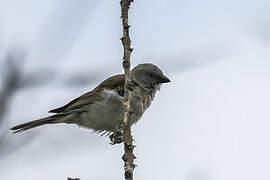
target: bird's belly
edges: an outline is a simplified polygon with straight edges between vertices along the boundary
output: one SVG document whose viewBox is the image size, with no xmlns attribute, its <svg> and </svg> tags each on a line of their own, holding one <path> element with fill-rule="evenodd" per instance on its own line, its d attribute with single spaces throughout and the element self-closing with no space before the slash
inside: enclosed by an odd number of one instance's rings
<svg viewBox="0 0 270 180">
<path fill-rule="evenodd" d="M 122 102 L 122 97 L 113 91 L 112 91 L 107 90 L 102 93 L 102 100 L 90 105 L 89 107 L 89 111 L 82 114 L 82 118 L 81 124 L 78 124 L 81 126 L 92 129 L 96 131 L 115 131 L 118 127 L 121 122 L 122 122 L 124 114 L 124 110 Z"/>
<path fill-rule="evenodd" d="M 96 102 L 96 103 L 89 105 L 89 110 L 81 114 L 81 119 L 78 125 L 83 127 L 92 129 L 98 132 L 107 131 L 113 132 L 118 129 L 120 124 L 123 120 L 124 114 L 124 107 L 122 103 L 124 97 L 119 95 L 116 91 L 110 90 L 104 90 L 102 94 L 102 100 Z M 131 94 L 131 110 L 130 119 L 132 124 L 138 121 L 150 104 L 144 104 L 149 101 L 148 98 L 142 98 L 145 97 L 137 94 Z"/>
</svg>

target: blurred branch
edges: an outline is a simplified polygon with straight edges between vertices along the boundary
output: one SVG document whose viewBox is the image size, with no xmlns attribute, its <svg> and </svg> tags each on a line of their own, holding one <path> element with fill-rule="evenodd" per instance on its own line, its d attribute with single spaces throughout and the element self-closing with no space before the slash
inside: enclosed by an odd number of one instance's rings
<svg viewBox="0 0 270 180">
<path fill-rule="evenodd" d="M 20 78 L 20 81 L 18 83 L 18 88 L 31 88 L 39 86 L 44 85 L 51 82 L 53 78 L 51 78 L 56 76 L 56 72 L 48 70 L 40 70 L 38 71 L 30 72 L 30 73 L 22 75 Z"/>
<path fill-rule="evenodd" d="M 4 117 L 8 107 L 11 98 L 17 89 L 18 88 L 18 84 L 21 74 L 21 68 L 25 58 L 24 54 L 21 54 L 16 51 L 11 50 L 6 56 L 1 70 L 1 74 L 2 80 L 1 78 L 2 84 L 2 88 L 0 92 L 0 124 L 1 126 L 4 121 Z M 0 136 L 0 144 L 4 143 L 5 136 Z"/>
<path fill-rule="evenodd" d="M 3 79 L 2 80 L 3 84 L 2 88 L 0 92 L 0 101 L 1 105 L 0 106 L 0 122 L 2 121 L 5 113 L 6 112 L 9 101 L 9 100 L 16 90 L 17 89 L 19 80 L 21 75 L 21 71 L 20 67 L 22 67 L 22 64 L 24 60 L 24 57 L 20 55 L 20 56 L 14 52 L 12 51 L 8 53 L 4 61 L 3 70 L 2 69 L 3 76 L 2 74 Z"/>
<path fill-rule="evenodd" d="M 40 86 L 43 86 L 53 82 L 56 78 L 57 77 L 59 77 L 58 72 L 53 71 L 49 70 L 39 70 L 41 71 L 36 71 L 25 74 L 20 77 L 20 81 L 18 83 L 17 88 L 21 89 L 22 88 L 32 88 Z M 80 74 L 76 74 L 67 76 L 57 82 L 59 86 L 72 87 L 82 87 L 90 84 L 94 82 L 98 79 L 100 79 L 105 76 L 104 74 L 96 72 L 97 73 L 81 72 Z"/>
</svg>

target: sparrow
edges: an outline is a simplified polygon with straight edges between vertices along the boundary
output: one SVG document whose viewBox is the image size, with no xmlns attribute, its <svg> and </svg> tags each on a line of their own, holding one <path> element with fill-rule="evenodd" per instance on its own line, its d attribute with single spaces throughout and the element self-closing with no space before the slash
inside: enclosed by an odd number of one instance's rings
<svg viewBox="0 0 270 180">
<path fill-rule="evenodd" d="M 119 74 L 108 78 L 101 83 L 95 88 L 93 90 L 82 95 L 63 106 L 49 111 L 49 113 L 55 113 L 55 114 L 44 118 L 24 123 L 11 128 L 14 134 L 20 132 L 48 124 L 56 124 L 60 123 L 71 124 L 75 124 L 81 127 L 93 130 L 98 133 L 109 133 L 107 134 L 117 133 L 123 120 L 125 108 L 123 104 L 124 94 L 125 74 Z M 154 98 L 156 93 L 160 88 L 161 84 L 170 82 L 170 81 L 157 66 L 150 63 L 136 65 L 131 71 L 130 113 L 129 117 L 131 125 L 137 122 L 142 116 L 145 111 L 150 105 Z"/>
</svg>

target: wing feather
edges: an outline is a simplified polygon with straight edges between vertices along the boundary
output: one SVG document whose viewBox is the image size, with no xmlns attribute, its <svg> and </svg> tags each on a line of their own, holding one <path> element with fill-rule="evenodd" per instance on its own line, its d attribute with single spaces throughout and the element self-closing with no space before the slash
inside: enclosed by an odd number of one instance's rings
<svg viewBox="0 0 270 180">
<path fill-rule="evenodd" d="M 83 106 L 88 105 L 86 104 L 91 104 L 95 102 L 101 98 L 101 94 L 104 89 L 115 89 L 120 92 L 119 93 L 119 94 L 123 94 L 124 86 L 125 79 L 124 74 L 120 74 L 108 78 L 105 80 L 94 89 L 92 91 L 88 92 L 73 100 L 63 106 L 49 111 L 49 113 L 59 113 L 72 110 L 79 109 Z"/>
</svg>

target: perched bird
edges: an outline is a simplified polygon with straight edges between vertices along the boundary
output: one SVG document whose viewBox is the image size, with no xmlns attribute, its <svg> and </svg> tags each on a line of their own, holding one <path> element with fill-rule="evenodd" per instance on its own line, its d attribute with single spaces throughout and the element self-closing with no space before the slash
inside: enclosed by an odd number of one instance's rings
<svg viewBox="0 0 270 180">
<path fill-rule="evenodd" d="M 61 107 L 48 111 L 51 113 L 55 113 L 54 115 L 40 119 L 24 123 L 11 128 L 15 133 L 23 131 L 48 124 L 56 124 L 60 123 L 73 124 L 99 132 L 115 133 L 118 129 L 123 120 L 124 114 L 123 97 L 124 99 L 124 87 L 125 79 L 124 74 L 120 74 L 108 78 L 91 91 L 84 94 Z M 132 124 L 138 121 L 154 99 L 156 93 L 160 88 L 161 83 L 166 83 L 170 81 L 157 66 L 149 63 L 139 64 L 131 70 L 131 107 L 130 120 Z"/>
</svg>

